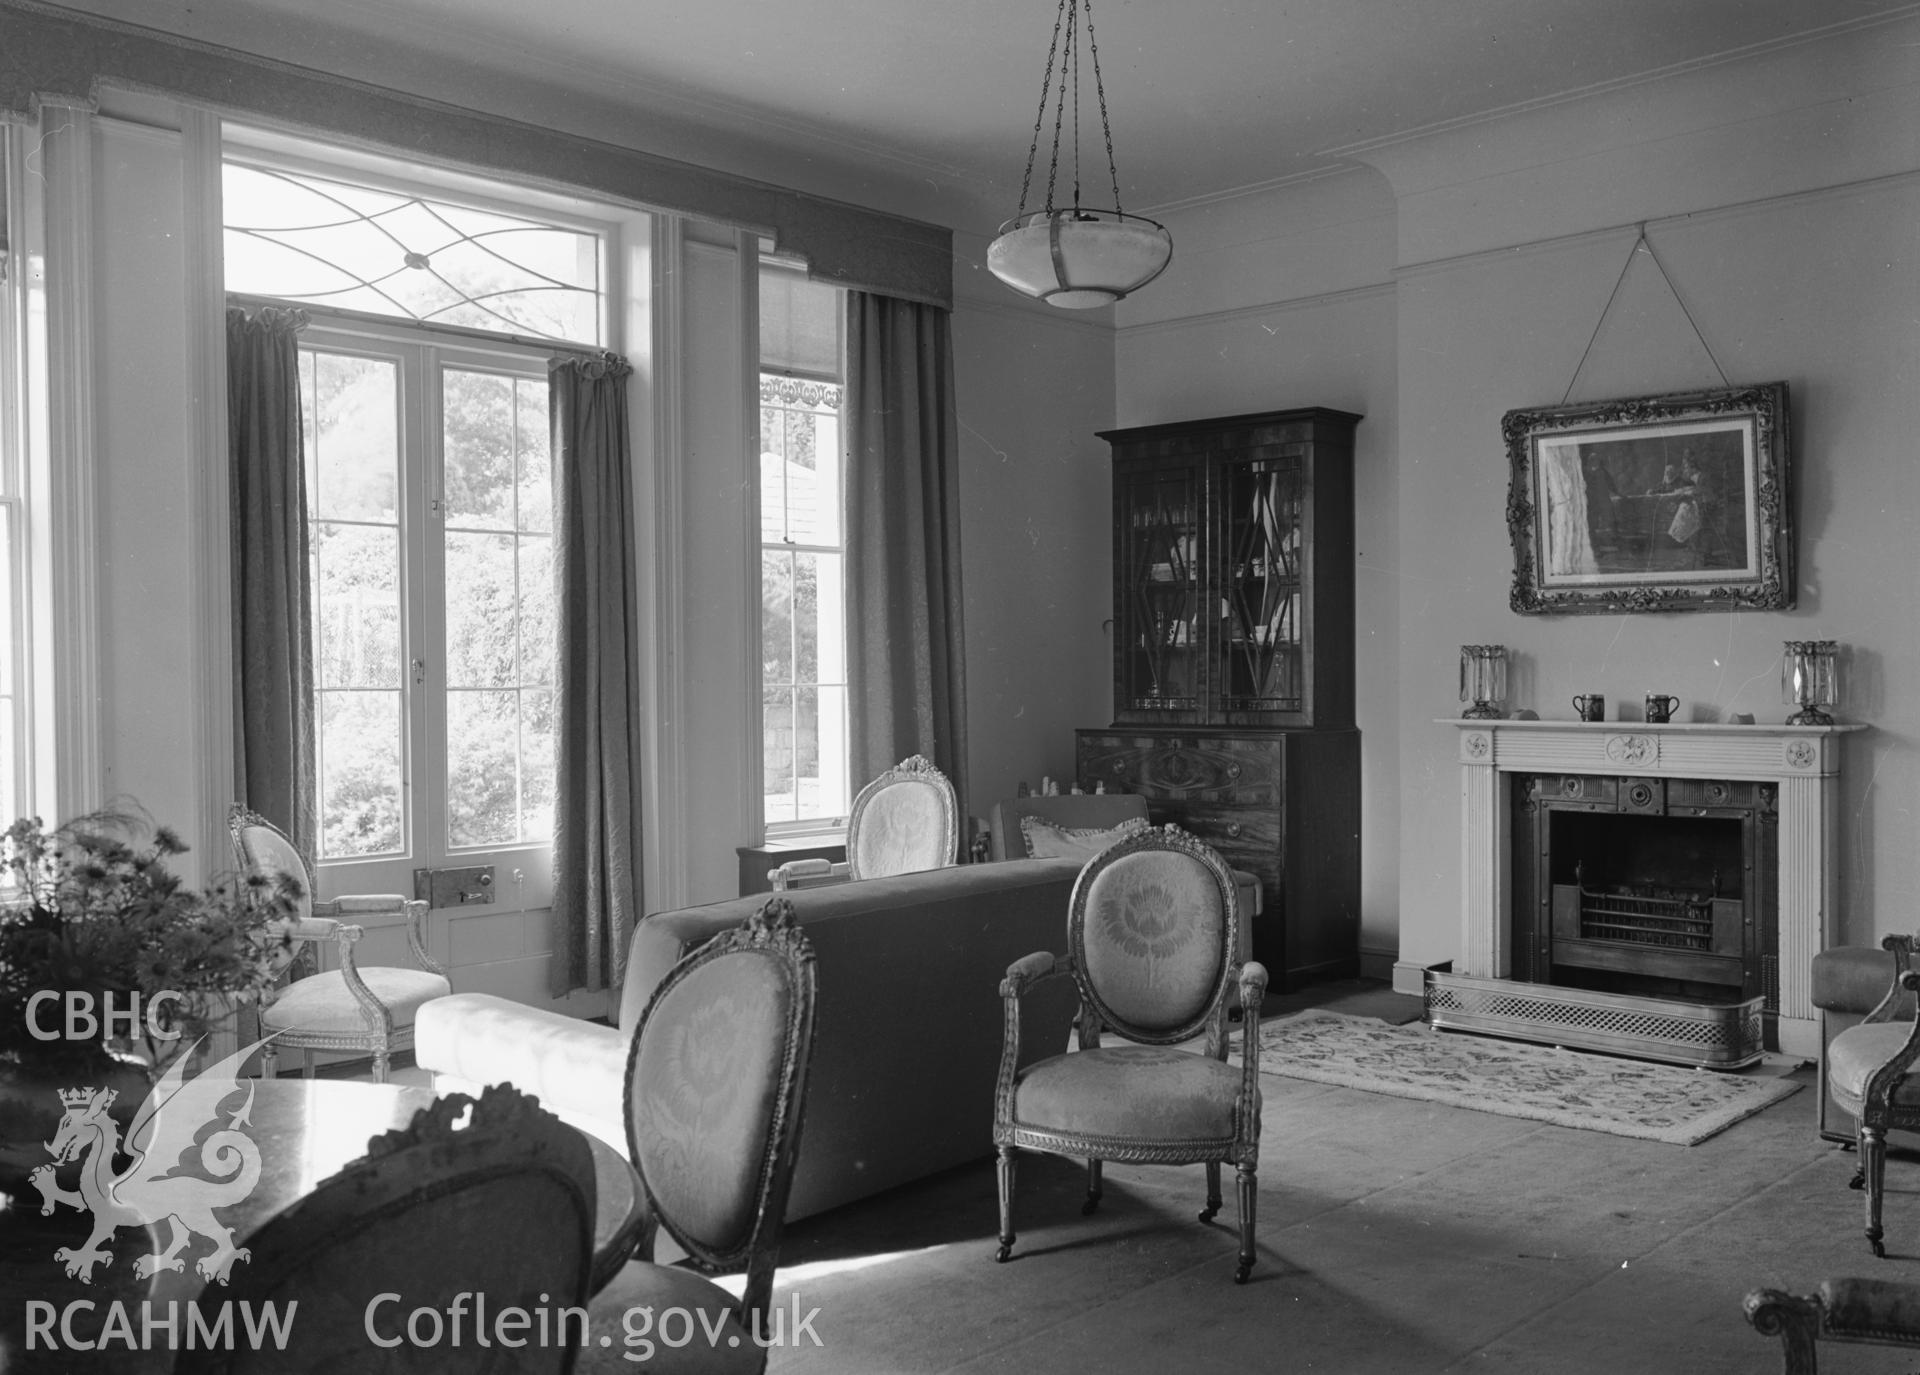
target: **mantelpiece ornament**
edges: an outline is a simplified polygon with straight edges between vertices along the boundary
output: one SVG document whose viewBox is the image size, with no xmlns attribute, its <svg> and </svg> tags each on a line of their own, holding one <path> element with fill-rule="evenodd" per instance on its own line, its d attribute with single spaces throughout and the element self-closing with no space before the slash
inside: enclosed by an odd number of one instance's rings
<svg viewBox="0 0 1920 1375">
<path fill-rule="evenodd" d="M 1605 752 L 1609 760 L 1617 764 L 1638 767 L 1645 767 L 1657 762 L 1659 755 L 1658 741 L 1656 736 L 1637 734 L 1621 734 L 1608 737 L 1605 747 Z"/>
<path fill-rule="evenodd" d="M 1462 736 L 1462 748 L 1466 757 L 1475 760 L 1484 760 L 1490 755 L 1492 746 L 1491 737 L 1485 733 L 1469 731 Z"/>
<path fill-rule="evenodd" d="M 1819 757 L 1818 747 L 1811 741 L 1803 739 L 1791 739 L 1786 742 L 1784 748 L 1784 757 L 1787 764 L 1794 769 L 1805 770 L 1811 769 L 1817 764 Z"/>
</svg>

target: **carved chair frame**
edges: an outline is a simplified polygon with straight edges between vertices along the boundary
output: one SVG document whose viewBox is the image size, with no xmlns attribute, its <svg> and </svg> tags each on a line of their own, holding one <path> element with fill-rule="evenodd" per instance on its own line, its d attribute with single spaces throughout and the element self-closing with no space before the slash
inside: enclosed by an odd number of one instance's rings
<svg viewBox="0 0 1920 1375">
<path fill-rule="evenodd" d="M 1920 1346 L 1920 1329 L 1900 1324 L 1896 1316 L 1910 1298 L 1907 1287 L 1897 1282 L 1856 1279 L 1827 1280 L 1813 1293 L 1801 1295 L 1770 1288 L 1751 1290 L 1743 1300 L 1744 1316 L 1759 1334 L 1782 1340 L 1782 1375 L 1817 1375 L 1817 1341 L 1908 1347 Z"/>
<path fill-rule="evenodd" d="M 874 876 L 858 872 L 856 841 L 869 806 L 887 789 L 904 783 L 932 787 L 941 801 L 942 831 L 940 846 L 943 867 L 956 864 L 959 853 L 959 804 L 950 780 L 933 762 L 916 753 L 873 779 L 858 792 L 850 808 L 846 832 L 846 859 L 835 864 L 823 859 L 791 860 L 768 871 L 768 880 L 776 893 L 801 886 L 807 879 L 817 883 L 852 881 Z"/>
<path fill-rule="evenodd" d="M 855 838 L 861 829 L 866 811 L 882 792 L 895 785 L 910 784 L 932 787 L 941 800 L 942 828 L 940 850 L 945 866 L 957 863 L 959 840 L 958 803 L 951 782 L 941 770 L 924 756 L 914 754 L 881 774 L 863 787 L 853 802 L 847 823 L 849 878 L 858 880 L 868 876 L 857 871 Z"/>
<path fill-rule="evenodd" d="M 1037 952 L 1011 964 L 1000 986 L 1004 1012 L 1002 1053 L 995 1088 L 994 1142 L 998 1151 L 1001 1228 L 999 1260 L 1008 1259 L 1014 1239 L 1011 1210 L 1017 1149 L 1029 1149 L 1088 1159 L 1088 1192 L 1084 1212 L 1092 1212 L 1102 1195 L 1101 1166 L 1105 1160 L 1139 1164 L 1206 1164 L 1208 1197 L 1201 1221 L 1210 1221 L 1221 1205 L 1220 1166 L 1236 1166 L 1241 1245 L 1235 1282 L 1245 1282 L 1254 1260 L 1254 1191 L 1259 1151 L 1259 1012 L 1268 982 L 1267 972 L 1257 961 L 1234 967 L 1238 928 L 1237 889 L 1230 870 L 1212 849 L 1172 824 L 1132 833 L 1087 863 L 1076 883 L 1068 910 L 1069 953 Z M 1098 1050 L 1103 1026 L 1138 1044 L 1173 1046 L 1205 1030 L 1204 1056 L 1224 1063 L 1228 1052 L 1228 988 L 1237 981 L 1242 1009 L 1242 1068 L 1234 1109 L 1235 1133 L 1229 1137 L 1146 1141 L 1041 1129 L 1016 1120 L 1015 1097 L 1021 1054 L 1021 1000 L 1027 991 L 1058 977 L 1072 977 L 1081 996 L 1076 1021 L 1079 1050 Z M 1188 854 L 1208 869 L 1223 905 L 1220 969 L 1208 1002 L 1194 1018 L 1162 1033 L 1134 1026 L 1114 1014 L 1086 973 L 1085 926 L 1092 881 L 1101 871 L 1126 856 L 1150 849 Z"/>
<path fill-rule="evenodd" d="M 507 1085 L 494 1085 L 475 1098 L 452 1093 L 419 1110 L 408 1125 L 370 1138 L 366 1157 L 354 1161 L 266 1223 L 248 1239 L 251 1260 L 236 1269 L 228 1289 L 249 1299 L 263 1299 L 318 1253 L 387 1219 L 402 1219 L 411 1205 L 516 1174 L 541 1174 L 557 1182 L 573 1205 L 571 1218 L 542 1219 L 552 1228 L 572 1225 L 573 1236 L 572 1292 L 554 1292 L 555 1307 L 585 1306 L 591 1282 L 596 1201 L 595 1172 L 591 1151 L 583 1135 L 539 1107 L 537 1099 Z M 247 1364 L 230 1352 L 181 1350 L 172 1369 L 192 1375 L 209 1375 Z M 554 1346 L 549 1365 L 528 1368 L 570 1369 L 574 1351 Z M 342 1347 L 365 1341 L 358 1331 L 342 1335 Z"/>
<path fill-rule="evenodd" d="M 291 982 L 320 973 L 312 944 L 331 939 L 336 946 L 343 983 L 357 1003 L 365 1030 L 361 1033 L 283 1030 L 263 1050 L 265 1077 L 273 1077 L 277 1048 L 330 1052 L 369 1051 L 374 1057 L 376 1079 L 384 1082 L 392 1053 L 412 1049 L 413 1026 L 395 1026 L 391 1009 L 369 988 L 359 970 L 353 946 L 365 936 L 364 926 L 342 920 L 343 916 L 403 915 L 409 952 L 419 968 L 444 977 L 447 973 L 426 948 L 424 933 L 429 903 L 396 895 L 349 896 L 322 900 L 313 895 L 313 864 L 303 855 L 302 895 L 309 901 L 310 917 L 277 924 L 294 948 L 287 972 Z M 250 828 L 266 828 L 298 852 L 284 832 L 268 818 L 237 804 L 229 810 L 228 831 L 237 864 L 244 874 L 254 871 L 255 856 L 244 835 Z M 267 995 L 264 1005 L 271 1006 L 273 994 Z"/>
<path fill-rule="evenodd" d="M 1882 1210 L 1888 1130 L 1920 1130 L 1920 1105 L 1897 1102 L 1895 1097 L 1920 1057 L 1920 1004 L 1902 1045 L 1867 1078 L 1857 1129 L 1858 1171 L 1852 1184 L 1865 1190 L 1866 1236 L 1875 1256 L 1884 1257 Z M 1896 933 L 1883 938 L 1882 947 L 1893 954 L 1895 966 L 1890 988 L 1878 1005 L 1862 1019 L 1861 1025 L 1893 1021 L 1904 994 L 1920 992 L 1920 973 L 1910 968 L 1918 937 Z"/>
<path fill-rule="evenodd" d="M 629 1157 L 641 1179 L 650 1218 L 635 1254 L 651 1264 L 657 1227 L 662 1225 L 686 1253 L 693 1268 L 708 1274 L 746 1271 L 747 1279 L 737 1312 L 749 1330 L 765 1331 L 788 1195 L 799 1150 L 813 1037 L 817 981 L 815 953 L 788 898 L 770 897 L 742 926 L 720 934 L 678 963 L 653 991 L 629 1045 L 623 1102 Z M 780 966 L 791 993 L 780 1053 L 781 1063 L 763 1147 L 752 1221 L 742 1241 L 732 1249 L 720 1250 L 686 1229 L 660 1201 L 640 1164 L 642 1157 L 634 1131 L 635 1091 L 641 1047 L 657 1006 L 688 977 L 716 960 L 746 957 L 771 959 Z M 760 1327 L 749 1326 L 757 1313 Z"/>
</svg>

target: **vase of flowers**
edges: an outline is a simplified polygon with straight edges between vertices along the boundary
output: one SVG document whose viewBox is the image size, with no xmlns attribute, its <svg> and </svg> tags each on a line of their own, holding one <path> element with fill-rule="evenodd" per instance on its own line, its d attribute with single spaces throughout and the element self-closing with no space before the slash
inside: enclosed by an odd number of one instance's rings
<svg viewBox="0 0 1920 1375">
<path fill-rule="evenodd" d="M 46 1162 L 45 1146 L 62 1114 L 59 1090 L 98 1085 L 118 1088 L 114 1114 L 131 1116 L 144 1098 L 146 1085 L 235 1007 L 255 999 L 274 980 L 282 941 L 274 924 L 293 917 L 298 893 L 293 880 L 221 876 L 203 890 L 189 889 L 167 865 L 187 848 L 171 830 L 154 827 L 137 811 L 115 810 L 87 815 L 50 830 L 37 818 L 16 820 L 0 838 L 0 1187 L 11 1185 L 32 1165 Z"/>
</svg>

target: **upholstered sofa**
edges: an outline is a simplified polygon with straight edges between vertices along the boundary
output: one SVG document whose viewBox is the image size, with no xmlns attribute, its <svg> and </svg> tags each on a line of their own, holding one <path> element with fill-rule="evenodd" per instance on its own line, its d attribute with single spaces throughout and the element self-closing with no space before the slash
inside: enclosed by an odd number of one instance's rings
<svg viewBox="0 0 1920 1375">
<path fill-rule="evenodd" d="M 787 1217 L 800 1218 L 993 1153 L 993 1104 L 1003 1028 L 999 984 L 1011 963 L 1037 950 L 1063 950 L 1068 904 L 1081 861 L 1053 859 L 959 866 L 786 893 L 817 953 L 818 1001 L 806 1115 Z M 745 920 L 767 897 L 760 895 L 646 916 L 632 936 L 617 1026 L 586 1022 L 483 994 L 457 994 L 425 1005 L 416 1028 L 416 1057 L 442 1092 L 510 1081 L 566 1120 L 625 1150 L 623 1091 L 628 1044 L 650 994 L 682 955 Z M 1023 1060 L 1056 1053 L 1067 1044 L 1074 1007 L 1070 983 L 1024 1004 Z"/>
</svg>

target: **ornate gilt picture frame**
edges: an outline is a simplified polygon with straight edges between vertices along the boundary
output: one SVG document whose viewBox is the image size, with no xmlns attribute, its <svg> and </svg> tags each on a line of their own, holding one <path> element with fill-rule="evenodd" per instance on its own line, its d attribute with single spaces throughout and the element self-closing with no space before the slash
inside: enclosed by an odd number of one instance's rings
<svg viewBox="0 0 1920 1375">
<path fill-rule="evenodd" d="M 1791 608 L 1794 602 L 1788 385 L 1777 383 L 1510 411 L 1501 422 L 1511 467 L 1507 512 L 1516 569 L 1509 604 L 1520 614 L 1594 613 Z"/>
</svg>

